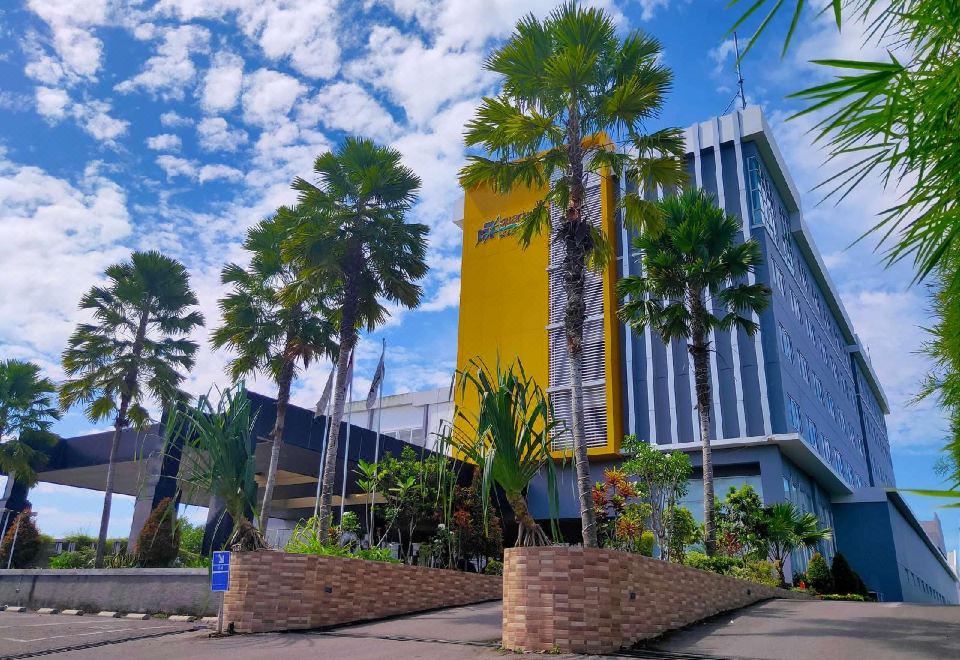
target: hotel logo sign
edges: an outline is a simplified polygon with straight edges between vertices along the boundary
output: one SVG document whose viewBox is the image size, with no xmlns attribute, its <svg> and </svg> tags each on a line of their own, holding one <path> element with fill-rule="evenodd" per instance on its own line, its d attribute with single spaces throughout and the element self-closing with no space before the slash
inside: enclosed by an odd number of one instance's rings
<svg viewBox="0 0 960 660">
<path fill-rule="evenodd" d="M 485 242 L 496 237 L 505 237 L 513 234 L 519 226 L 525 214 L 522 213 L 504 218 L 498 215 L 496 219 L 484 223 L 477 233 L 477 244 Z"/>
</svg>

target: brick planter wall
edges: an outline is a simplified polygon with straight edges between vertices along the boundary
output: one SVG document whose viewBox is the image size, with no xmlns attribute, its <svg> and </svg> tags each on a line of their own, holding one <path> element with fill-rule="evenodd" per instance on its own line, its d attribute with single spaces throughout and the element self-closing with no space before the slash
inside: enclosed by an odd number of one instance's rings
<svg viewBox="0 0 960 660">
<path fill-rule="evenodd" d="M 233 554 L 229 587 L 224 599 L 224 625 L 232 623 L 237 632 L 250 633 L 325 627 L 451 606 L 464 605 L 502 598 L 502 581 L 501 577 L 354 559 L 293 554 L 272 551 Z"/>
<path fill-rule="evenodd" d="M 760 585 L 651 558 L 612 550 L 559 547 L 506 549 L 505 554 L 503 606 L 503 647 L 511 650 L 607 653 L 722 612 L 776 597 L 799 597 L 795 592 Z"/>
</svg>

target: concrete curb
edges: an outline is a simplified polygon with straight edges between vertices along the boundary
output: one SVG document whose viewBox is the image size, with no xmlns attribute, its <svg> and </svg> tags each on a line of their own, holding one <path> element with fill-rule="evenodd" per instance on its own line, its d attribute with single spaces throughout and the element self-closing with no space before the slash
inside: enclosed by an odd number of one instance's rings
<svg viewBox="0 0 960 660">
<path fill-rule="evenodd" d="M 38 614 L 57 614 L 61 611 L 57 608 L 40 608 L 35 612 Z"/>
<path fill-rule="evenodd" d="M 193 622 L 197 620 L 197 617 L 192 615 L 173 615 L 168 617 L 168 620 L 172 622 Z"/>
<path fill-rule="evenodd" d="M 4 606 L 4 610 L 8 612 L 19 613 L 25 613 L 27 610 L 27 608 L 22 606 L 18 607 L 16 606 Z"/>
<path fill-rule="evenodd" d="M 66 609 L 61 612 L 62 615 L 77 616 L 83 616 L 85 611 L 78 609 Z"/>
<path fill-rule="evenodd" d="M 200 619 L 200 623 L 207 625 L 211 625 L 216 626 L 219 620 L 218 617 L 204 617 Z"/>
<path fill-rule="evenodd" d="M 128 619 L 141 620 L 148 620 L 151 618 L 149 614 L 143 613 L 127 613 L 124 618 Z"/>
<path fill-rule="evenodd" d="M 99 617 L 112 618 L 120 618 L 120 612 L 110 611 L 101 611 L 95 615 Z"/>
</svg>

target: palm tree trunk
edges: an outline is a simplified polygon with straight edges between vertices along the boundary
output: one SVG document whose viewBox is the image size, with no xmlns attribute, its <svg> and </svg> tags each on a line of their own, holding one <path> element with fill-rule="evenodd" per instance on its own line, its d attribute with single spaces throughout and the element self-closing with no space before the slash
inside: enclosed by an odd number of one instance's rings
<svg viewBox="0 0 960 660">
<path fill-rule="evenodd" d="M 572 436 L 583 541 L 584 547 L 598 547 L 595 513 L 593 507 L 591 481 L 584 425 L 583 374 L 582 370 L 583 350 L 583 330 L 585 319 L 585 293 L 586 259 L 591 247 L 591 239 L 588 225 L 582 216 L 584 193 L 582 152 L 578 108 L 575 101 L 571 103 L 567 126 L 570 197 L 560 235 L 564 243 L 563 273 L 566 301 L 564 325 L 570 371 Z"/>
<path fill-rule="evenodd" d="M 150 316 L 151 300 L 148 299 L 141 314 L 137 331 L 132 348 L 133 365 L 124 378 L 124 389 L 121 394 L 120 406 L 116 417 L 115 426 L 108 463 L 106 480 L 104 492 L 104 500 L 94 566 L 102 569 L 112 503 L 112 497 L 114 486 L 116 457 L 123 429 L 127 424 L 127 415 L 139 374 L 139 361 Z"/>
<path fill-rule="evenodd" d="M 344 289 L 344 303 L 341 310 L 341 325 L 339 335 L 339 351 L 336 374 L 334 401 L 322 483 L 319 516 L 321 523 L 320 536 L 321 542 L 327 542 L 331 520 L 331 509 L 332 493 L 335 482 L 340 427 L 344 412 L 347 389 L 348 369 L 350 355 L 356 342 L 356 323 L 358 307 L 356 278 L 348 275 Z M 343 478 L 347 479 L 348 475 L 344 473 Z"/>
<path fill-rule="evenodd" d="M 518 533 L 515 547 L 547 546 L 552 544 L 550 539 L 529 512 L 526 500 L 521 493 L 507 493 L 506 497 L 514 513 L 518 523 Z"/>
<path fill-rule="evenodd" d="M 691 342 L 689 348 L 694 364 L 694 378 L 702 447 L 702 461 L 704 501 L 704 543 L 706 554 L 712 556 L 716 553 L 715 499 L 713 477 L 712 454 L 710 440 L 710 422 L 711 400 L 709 364 L 709 349 L 705 321 L 707 312 L 700 289 L 690 289 L 689 302 L 691 314 Z"/>
<path fill-rule="evenodd" d="M 259 521 L 259 530 L 261 534 L 265 534 L 270 513 L 278 466 L 280 453 L 282 447 L 285 422 L 285 416 L 287 411 L 294 371 L 294 360 L 289 356 L 291 339 L 288 333 L 287 344 L 285 348 L 285 359 L 278 380 L 278 389 L 275 424 L 271 434 L 272 444 L 270 461 L 265 486 Z"/>
<path fill-rule="evenodd" d="M 121 398 L 121 402 L 116 419 L 108 463 L 101 520 L 95 557 L 95 568 L 103 568 L 105 550 L 112 504 L 112 496 L 114 488 L 115 472 L 115 463 L 122 431 L 126 424 L 126 415 L 131 397 L 125 393 Z"/>
</svg>

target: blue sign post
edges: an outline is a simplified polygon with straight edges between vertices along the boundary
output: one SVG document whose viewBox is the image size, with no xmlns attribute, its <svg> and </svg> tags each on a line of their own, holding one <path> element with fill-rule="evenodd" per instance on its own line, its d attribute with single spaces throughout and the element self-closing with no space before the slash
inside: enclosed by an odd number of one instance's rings
<svg viewBox="0 0 960 660">
<path fill-rule="evenodd" d="M 217 633 L 222 635 L 223 621 L 223 593 L 227 591 L 229 587 L 230 561 L 231 554 L 229 551 L 213 551 L 211 571 L 211 588 L 212 592 L 221 592 L 221 601 L 218 616 L 218 624 Z"/>
</svg>

